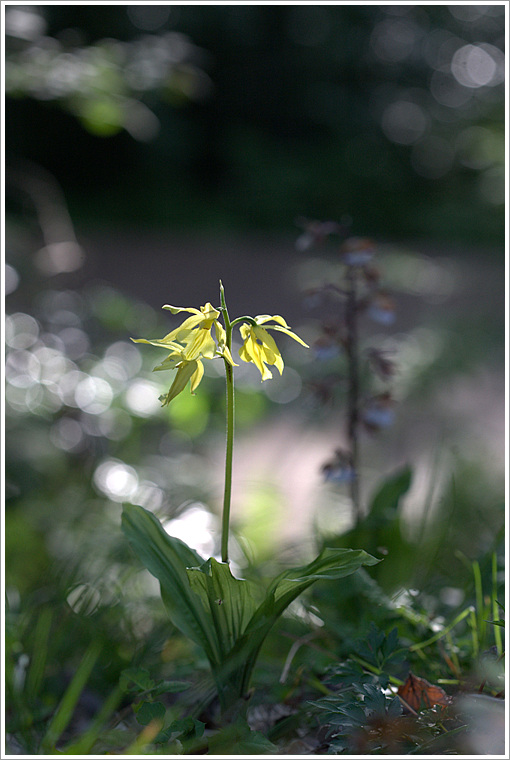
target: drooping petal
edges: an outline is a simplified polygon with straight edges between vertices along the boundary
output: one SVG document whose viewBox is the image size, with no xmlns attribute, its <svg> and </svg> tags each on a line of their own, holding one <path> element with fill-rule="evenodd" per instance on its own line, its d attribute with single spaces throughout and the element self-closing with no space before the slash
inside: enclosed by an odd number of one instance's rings
<svg viewBox="0 0 510 760">
<path fill-rule="evenodd" d="M 269 321 L 274 321 L 286 328 L 290 328 L 286 321 L 282 316 L 278 315 L 259 315 L 255 317 L 255 321 L 258 325 L 267 323 Z"/>
<path fill-rule="evenodd" d="M 266 365 L 275 365 L 281 374 L 283 370 L 283 361 L 275 342 L 265 329 L 257 325 L 243 325 L 239 328 L 244 341 L 239 353 L 240 357 L 243 361 L 254 363 L 261 373 L 262 381 L 272 378 L 272 374 Z"/>
<path fill-rule="evenodd" d="M 226 345 L 224 345 L 220 348 L 219 352 L 222 357 L 232 366 L 240 366 L 234 362 L 233 358 L 229 349 Z"/>
<path fill-rule="evenodd" d="M 178 351 L 182 351 L 182 346 L 175 342 L 166 340 L 166 338 L 159 340 L 135 339 L 131 338 L 132 341 L 136 343 L 143 343 L 147 344 L 152 345 L 159 348 L 163 348 L 167 350 Z"/>
<path fill-rule="evenodd" d="M 294 332 L 287 328 L 281 327 L 278 325 L 266 325 L 266 329 L 270 329 L 278 331 L 283 333 L 292 338 L 305 347 L 309 348 L 308 344 L 307 344 Z"/>
<path fill-rule="evenodd" d="M 216 340 L 219 346 L 220 346 L 226 343 L 226 332 L 223 326 L 216 320 L 214 324 L 215 330 Z"/>
<path fill-rule="evenodd" d="M 176 368 L 179 363 L 183 360 L 182 354 L 172 353 L 167 356 L 160 364 L 154 367 L 152 371 L 157 371 L 172 370 Z"/>
<path fill-rule="evenodd" d="M 281 374 L 282 374 L 284 366 L 282 357 L 275 341 L 265 328 L 256 326 L 252 330 L 255 337 L 255 344 L 260 353 L 262 361 L 271 365 L 275 365 Z"/>
<path fill-rule="evenodd" d="M 187 361 L 196 359 L 202 356 L 209 359 L 213 358 L 216 352 L 216 344 L 210 332 L 210 329 L 198 328 L 189 334 L 188 338 L 185 341 L 184 355 Z"/>
<path fill-rule="evenodd" d="M 182 312 L 188 312 L 193 315 L 183 321 L 183 323 L 165 336 L 164 341 L 179 341 L 184 342 L 188 345 L 187 354 L 187 358 L 191 360 L 197 358 L 200 353 L 199 346 L 204 345 L 204 349 L 201 354 L 211 359 L 215 352 L 213 350 L 211 354 L 211 341 L 214 342 L 212 338 L 209 340 L 202 335 L 196 335 L 197 328 L 199 330 L 209 331 L 221 313 L 208 302 L 198 310 L 194 308 L 176 307 L 169 305 L 162 306 L 175 314 Z"/>
<path fill-rule="evenodd" d="M 198 369 L 198 361 L 182 361 L 177 368 L 177 372 L 171 387 L 167 394 L 161 397 L 163 407 L 167 405 L 178 395 L 184 390 L 188 382 Z"/>
<path fill-rule="evenodd" d="M 189 317 L 179 326 L 165 336 L 164 341 L 172 341 L 176 340 L 183 341 L 187 339 L 191 332 L 199 326 L 203 320 L 202 314 Z"/>
<path fill-rule="evenodd" d="M 211 320 L 211 323 L 219 317 L 220 313 L 217 309 L 215 309 L 209 301 L 199 309 L 192 307 L 177 307 L 167 304 L 161 308 L 169 310 L 174 314 L 177 314 L 183 312 L 187 312 L 198 316 L 202 319 Z"/>
<path fill-rule="evenodd" d="M 170 310 L 172 314 L 177 314 L 183 312 L 187 312 L 198 315 L 202 315 L 201 314 L 200 310 L 192 307 L 177 307 L 167 304 L 162 306 L 163 309 Z"/>
<path fill-rule="evenodd" d="M 199 360 L 196 361 L 197 367 L 191 378 L 190 389 L 191 393 L 193 394 L 200 383 L 204 374 L 204 367 L 203 363 Z"/>
<path fill-rule="evenodd" d="M 259 345 L 253 340 L 252 329 L 249 325 L 242 325 L 240 328 L 241 336 L 243 337 L 244 341 L 239 351 L 239 355 L 242 360 L 248 363 L 254 363 L 257 368 L 260 372 L 263 380 L 272 378 L 272 374 L 263 363 Z"/>
<path fill-rule="evenodd" d="M 208 302 L 201 308 L 201 312 L 205 320 L 211 324 L 206 326 L 211 327 L 212 323 L 217 320 L 220 315 L 219 310 L 215 309 L 210 302 Z"/>
<path fill-rule="evenodd" d="M 259 354 L 255 353 L 251 350 L 252 348 L 250 341 L 252 339 L 248 339 L 241 347 L 239 351 L 239 355 L 242 360 L 248 363 L 254 363 L 261 374 L 262 381 L 272 378 L 272 373 L 262 361 Z"/>
</svg>

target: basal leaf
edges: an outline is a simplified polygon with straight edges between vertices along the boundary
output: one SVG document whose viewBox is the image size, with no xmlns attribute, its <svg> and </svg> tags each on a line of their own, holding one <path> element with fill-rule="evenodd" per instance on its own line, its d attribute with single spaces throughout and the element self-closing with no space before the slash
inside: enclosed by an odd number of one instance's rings
<svg viewBox="0 0 510 760">
<path fill-rule="evenodd" d="M 201 597 L 206 611 L 210 614 L 212 622 L 216 629 L 218 640 L 221 644 L 223 656 L 228 653 L 245 630 L 256 608 L 256 590 L 251 583 L 245 580 L 236 579 L 232 574 L 228 564 L 221 563 L 212 558 L 198 568 L 187 569 L 191 588 Z"/>
<path fill-rule="evenodd" d="M 336 580 L 351 574 L 364 565 L 374 565 L 381 561 L 359 549 L 325 548 L 317 558 L 307 565 L 286 571 L 277 577 L 270 586 L 268 592 L 274 591 L 275 602 L 279 608 L 283 605 L 282 610 L 286 608 L 296 597 L 317 580 L 322 579 Z"/>
<path fill-rule="evenodd" d="M 139 505 L 124 505 L 122 520 L 122 528 L 136 554 L 144 565 L 160 582 L 162 598 L 173 623 L 183 634 L 202 646 L 211 663 L 217 662 L 220 657 L 219 644 L 201 599 L 191 588 L 186 568 L 199 565 L 203 562 L 199 555 L 178 539 L 167 534 L 156 517 Z"/>
<path fill-rule="evenodd" d="M 263 601 L 256 609 L 243 635 L 229 655 L 229 660 L 233 663 L 232 672 L 239 668 L 241 673 L 239 684 L 240 694 L 245 691 L 261 645 L 274 623 L 292 601 L 316 581 L 320 579 L 338 579 L 353 573 L 363 565 L 373 565 L 381 561 L 360 550 L 326 548 L 317 558 L 308 565 L 288 570 L 277 577 L 270 586 Z"/>
</svg>

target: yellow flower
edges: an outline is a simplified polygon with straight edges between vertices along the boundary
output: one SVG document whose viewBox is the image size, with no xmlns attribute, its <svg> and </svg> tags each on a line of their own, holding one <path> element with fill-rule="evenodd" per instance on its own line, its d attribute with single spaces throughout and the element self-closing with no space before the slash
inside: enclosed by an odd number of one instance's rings
<svg viewBox="0 0 510 760">
<path fill-rule="evenodd" d="M 208 302 L 198 310 L 194 308 L 176 307 L 169 305 L 162 306 L 175 314 L 182 312 L 188 312 L 192 314 L 177 328 L 168 334 L 162 341 L 167 342 L 177 341 L 183 343 L 187 360 L 194 360 L 201 356 L 205 358 L 213 358 L 216 352 L 216 344 L 211 334 L 211 328 L 216 322 L 221 313 Z"/>
<path fill-rule="evenodd" d="M 255 324 L 244 324 L 240 326 L 240 332 L 244 342 L 239 352 L 240 357 L 243 361 L 254 363 L 261 373 L 262 381 L 273 377 L 267 365 L 274 365 L 282 375 L 284 363 L 276 343 L 267 330 L 274 330 L 284 333 L 306 347 L 309 347 L 301 338 L 291 331 L 284 318 L 278 315 L 273 316 L 267 315 L 260 315 L 254 318 Z M 269 325 L 270 321 L 278 323 Z"/>
<path fill-rule="evenodd" d="M 175 314 L 185 311 L 192 314 L 177 328 L 160 340 L 132 339 L 136 343 L 144 343 L 171 351 L 163 362 L 155 367 L 153 371 L 171 370 L 176 369 L 177 373 L 170 389 L 167 394 L 160 397 L 164 406 L 183 391 L 189 380 L 191 393 L 195 392 L 204 374 L 204 368 L 201 358 L 212 359 L 217 356 L 222 357 L 232 365 L 236 367 L 226 343 L 226 331 L 218 321 L 220 313 L 208 303 L 200 309 L 175 307 L 168 305 L 163 306 Z M 216 341 L 210 333 L 214 324 Z"/>
</svg>

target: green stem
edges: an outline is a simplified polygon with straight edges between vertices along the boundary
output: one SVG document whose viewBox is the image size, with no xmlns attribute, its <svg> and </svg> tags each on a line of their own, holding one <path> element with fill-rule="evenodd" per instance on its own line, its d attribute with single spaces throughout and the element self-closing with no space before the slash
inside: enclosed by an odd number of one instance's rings
<svg viewBox="0 0 510 760">
<path fill-rule="evenodd" d="M 492 609 L 494 626 L 494 635 L 498 656 L 501 656 L 503 652 L 503 647 L 501 633 L 499 626 L 497 624 L 500 619 L 497 598 L 497 556 L 495 551 L 492 556 Z"/>
<path fill-rule="evenodd" d="M 413 645 L 409 647 L 409 651 L 416 652 L 436 642 L 449 633 L 455 626 L 469 615 L 470 617 L 474 611 L 472 606 L 470 606 L 463 611 L 447 626 L 433 635 L 433 636 L 426 640 Z"/>
<path fill-rule="evenodd" d="M 224 358 L 226 379 L 226 449 L 224 495 L 222 519 L 221 558 L 224 563 L 228 563 L 228 543 L 231 500 L 234 427 L 234 387 L 233 366 Z M 223 286 L 220 280 L 220 291 L 221 305 L 225 326 L 227 348 L 231 353 L 232 343 L 232 324 L 229 317 L 225 299 Z"/>
</svg>

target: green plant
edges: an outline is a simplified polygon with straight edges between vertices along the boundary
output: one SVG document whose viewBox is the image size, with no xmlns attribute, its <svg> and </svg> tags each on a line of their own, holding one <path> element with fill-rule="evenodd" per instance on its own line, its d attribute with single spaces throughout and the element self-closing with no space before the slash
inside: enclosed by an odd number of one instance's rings
<svg viewBox="0 0 510 760">
<path fill-rule="evenodd" d="M 351 654 L 347 660 L 330 668 L 326 675 L 325 684 L 329 691 L 327 695 L 310 703 L 317 719 L 325 729 L 328 752 L 337 754 L 349 752 L 356 754 L 410 754 L 451 749 L 459 734 L 467 728 L 449 708 L 451 700 L 442 689 L 411 675 L 406 683 L 394 675 L 394 671 L 401 672 L 409 653 L 401 644 L 396 627 L 386 634 L 372 623 L 366 636 L 353 642 Z M 421 685 L 423 691 L 410 703 L 406 686 L 410 681 Z"/>
<path fill-rule="evenodd" d="M 221 563 L 212 557 L 205 561 L 185 543 L 167 534 L 154 514 L 137 505 L 125 505 L 122 520 L 123 529 L 133 549 L 147 569 L 159 580 L 164 603 L 173 623 L 187 637 L 202 647 L 208 659 L 224 716 L 231 717 L 244 712 L 251 677 L 261 645 L 275 622 L 291 603 L 317 580 L 342 578 L 353 573 L 363 565 L 374 565 L 379 561 L 360 549 L 326 548 L 310 564 L 283 571 L 264 590 L 253 582 L 234 578 L 228 563 L 228 543 L 234 426 L 234 392 L 232 346 L 232 328 L 238 324 L 244 342 L 239 353 L 241 360 L 254 363 L 261 373 L 262 381 L 272 377 L 268 366 L 275 365 L 281 374 L 284 366 L 281 355 L 268 329 L 284 333 L 306 346 L 289 328 L 282 316 L 263 315 L 254 318 L 245 316 L 230 320 L 222 286 L 220 282 L 221 307 L 217 310 L 209 303 L 199 309 L 166 306 L 173 313 L 186 311 L 192 314 L 182 325 L 158 341 L 138 340 L 165 349 L 171 353 L 155 370 L 176 369 L 176 375 L 169 392 L 160 398 L 165 405 L 183 391 L 189 381 L 194 393 L 203 375 L 203 359 L 223 358 L 226 372 L 227 400 L 227 442 L 221 549 Z M 218 321 L 222 314 L 224 326 Z"/>
</svg>

